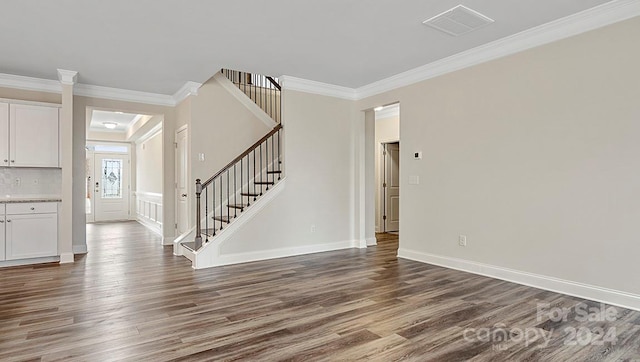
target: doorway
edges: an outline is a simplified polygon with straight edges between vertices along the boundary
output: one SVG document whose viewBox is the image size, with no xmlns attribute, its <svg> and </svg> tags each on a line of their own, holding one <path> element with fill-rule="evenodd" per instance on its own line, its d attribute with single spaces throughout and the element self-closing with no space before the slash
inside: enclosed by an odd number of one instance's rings
<svg viewBox="0 0 640 362">
<path fill-rule="evenodd" d="M 181 235 L 189 230 L 189 200 L 188 196 L 189 192 L 188 177 L 188 132 L 186 127 L 183 127 L 176 132 L 175 140 L 176 144 L 175 156 L 176 164 L 176 226 L 177 235 Z"/>
<path fill-rule="evenodd" d="M 122 143 L 104 143 L 88 142 L 86 154 L 86 198 L 85 202 L 87 222 L 102 222 L 130 220 L 130 145 Z"/>
<path fill-rule="evenodd" d="M 398 233 L 400 228 L 400 154 L 400 105 L 396 103 L 375 109 L 374 130 L 374 153 L 375 195 L 375 232 L 380 233 L 389 232 Z"/>
</svg>

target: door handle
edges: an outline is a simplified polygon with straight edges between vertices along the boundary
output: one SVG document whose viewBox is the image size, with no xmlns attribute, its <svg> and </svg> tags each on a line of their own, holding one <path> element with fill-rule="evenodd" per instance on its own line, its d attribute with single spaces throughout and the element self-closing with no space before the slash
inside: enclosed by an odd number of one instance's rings
<svg viewBox="0 0 640 362">
<path fill-rule="evenodd" d="M 187 194 L 181 194 L 181 197 L 187 197 Z"/>
</svg>

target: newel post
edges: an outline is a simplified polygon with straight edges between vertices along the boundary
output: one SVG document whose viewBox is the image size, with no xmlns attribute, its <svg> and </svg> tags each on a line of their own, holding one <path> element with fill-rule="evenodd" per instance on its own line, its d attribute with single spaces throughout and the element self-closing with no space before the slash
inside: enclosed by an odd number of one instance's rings
<svg viewBox="0 0 640 362">
<path fill-rule="evenodd" d="M 200 179 L 196 179 L 196 232 L 194 249 L 197 250 L 202 246 L 201 225 L 201 209 L 200 205 L 201 201 L 200 201 L 202 190 L 202 185 Z"/>
</svg>

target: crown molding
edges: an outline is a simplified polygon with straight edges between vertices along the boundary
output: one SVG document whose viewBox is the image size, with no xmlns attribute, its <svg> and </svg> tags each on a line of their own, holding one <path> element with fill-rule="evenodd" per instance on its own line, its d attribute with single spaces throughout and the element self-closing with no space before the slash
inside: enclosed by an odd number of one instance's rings
<svg viewBox="0 0 640 362">
<path fill-rule="evenodd" d="M 356 89 L 335 85 L 289 76 L 283 76 L 278 78 L 282 81 L 282 87 L 287 90 L 291 90 L 327 96 L 341 98 L 349 100 L 356 100 L 357 98 Z"/>
<path fill-rule="evenodd" d="M 361 87 L 355 90 L 356 96 L 358 100 L 459 70 L 529 49 L 576 35 L 640 15 L 640 0 L 615 0 L 610 2 L 521 32 L 439 60 Z"/>
<path fill-rule="evenodd" d="M 77 84 L 74 90 L 74 95 L 97 98 L 140 103 L 155 105 L 172 107 L 176 105 L 174 98 L 172 96 L 160 94 L 121 89 L 83 84 Z"/>
<path fill-rule="evenodd" d="M 0 73 L 0 87 L 2 87 L 33 91 L 37 91 L 51 93 L 61 93 L 62 89 L 60 81 L 15 75 Z"/>
<path fill-rule="evenodd" d="M 188 81 L 172 96 L 176 105 L 180 103 L 188 97 L 192 95 L 197 96 L 199 88 L 202 86 L 202 83 L 192 82 L 194 81 Z"/>
<path fill-rule="evenodd" d="M 58 74 L 58 78 L 61 84 L 65 85 L 69 85 L 73 86 L 76 83 L 77 79 L 78 72 L 76 71 L 67 70 L 61 69 L 57 69 Z"/>
</svg>

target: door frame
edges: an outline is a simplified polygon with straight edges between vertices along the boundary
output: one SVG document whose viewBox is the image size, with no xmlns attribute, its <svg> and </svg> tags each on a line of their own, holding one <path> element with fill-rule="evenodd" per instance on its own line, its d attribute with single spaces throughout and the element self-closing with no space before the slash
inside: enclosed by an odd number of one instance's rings
<svg viewBox="0 0 640 362">
<path fill-rule="evenodd" d="M 178 179 L 179 175 L 178 158 L 178 149 L 177 145 L 178 135 L 181 132 L 186 132 L 186 142 L 187 162 L 185 166 L 186 168 L 187 180 L 190 179 L 191 164 L 190 151 L 190 140 L 189 136 L 188 125 L 185 124 L 177 129 L 174 134 L 174 185 L 174 200 L 175 204 L 174 215 L 174 234 L 179 237 L 178 231 L 179 213 L 179 207 L 180 197 L 178 189 Z M 186 186 L 188 190 L 187 195 L 187 220 L 191 219 L 190 211 L 191 209 L 191 190 L 190 186 Z M 190 227 L 189 223 L 187 223 L 187 232 Z"/>
<path fill-rule="evenodd" d="M 388 232 L 388 218 L 385 219 L 385 216 L 388 216 L 387 190 L 387 187 L 382 187 L 387 181 L 387 157 L 388 152 L 387 149 L 388 145 L 393 144 L 398 144 L 398 148 L 400 148 L 400 141 L 390 141 L 388 142 L 381 142 L 380 144 L 382 153 L 381 158 L 382 164 L 380 168 L 381 175 L 380 194 L 381 205 L 380 210 L 381 232 Z M 400 170 L 400 157 L 398 160 L 398 173 Z"/>
</svg>

